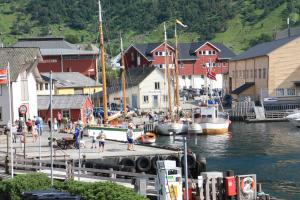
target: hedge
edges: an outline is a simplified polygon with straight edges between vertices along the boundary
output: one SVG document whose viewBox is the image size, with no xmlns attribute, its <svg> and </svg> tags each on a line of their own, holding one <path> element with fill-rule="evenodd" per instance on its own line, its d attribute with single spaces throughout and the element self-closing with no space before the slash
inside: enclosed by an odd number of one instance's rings
<svg viewBox="0 0 300 200">
<path fill-rule="evenodd" d="M 66 181 L 62 182 L 56 181 L 54 183 L 54 188 L 61 191 L 69 192 L 80 196 L 82 200 L 143 200 L 147 199 L 141 196 L 140 196 L 130 189 L 112 182 L 98 182 L 92 183 L 73 181 Z M 40 173 L 32 173 L 24 175 L 18 175 L 12 179 L 8 179 L 0 182 L 0 200 L 21 200 L 21 193 L 36 190 L 46 190 L 51 188 L 51 181 L 46 174 Z"/>
</svg>

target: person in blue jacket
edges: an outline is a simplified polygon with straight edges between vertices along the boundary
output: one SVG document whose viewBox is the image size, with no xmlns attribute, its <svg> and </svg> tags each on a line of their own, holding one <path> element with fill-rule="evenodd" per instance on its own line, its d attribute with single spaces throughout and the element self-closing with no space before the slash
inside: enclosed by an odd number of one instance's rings
<svg viewBox="0 0 300 200">
<path fill-rule="evenodd" d="M 80 133 L 81 131 L 79 125 L 76 125 L 75 132 L 75 137 L 76 143 L 75 141 L 75 146 L 78 150 L 80 143 Z"/>
</svg>

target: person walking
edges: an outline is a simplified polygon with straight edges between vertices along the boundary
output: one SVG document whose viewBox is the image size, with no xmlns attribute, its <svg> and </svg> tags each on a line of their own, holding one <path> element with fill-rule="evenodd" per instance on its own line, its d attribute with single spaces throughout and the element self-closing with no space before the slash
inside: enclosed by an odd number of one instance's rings
<svg viewBox="0 0 300 200">
<path fill-rule="evenodd" d="M 62 116 L 60 112 L 58 112 L 57 115 L 58 128 L 60 129 L 61 127 L 62 120 Z"/>
<path fill-rule="evenodd" d="M 104 150 L 106 136 L 104 132 L 101 130 L 101 132 L 99 136 L 99 148 L 100 152 L 103 152 Z"/>
<path fill-rule="evenodd" d="M 79 125 L 76 125 L 75 132 L 75 136 L 74 134 L 75 140 L 75 146 L 78 150 L 80 143 L 80 130 Z"/>
<path fill-rule="evenodd" d="M 53 128 L 56 133 L 58 130 L 58 122 L 56 118 L 54 118 L 53 124 Z"/>
<path fill-rule="evenodd" d="M 129 123 L 127 133 L 127 141 L 128 143 L 127 150 L 134 150 L 133 141 L 134 143 L 133 136 L 133 124 L 131 123 Z"/>
<path fill-rule="evenodd" d="M 35 122 L 32 128 L 32 136 L 33 142 L 34 144 L 37 140 L 38 134 L 38 129 L 36 124 L 35 126 Z"/>
<path fill-rule="evenodd" d="M 96 146 L 96 142 L 97 138 L 95 132 L 93 132 L 92 141 L 92 145 L 91 149 L 96 148 L 94 149 L 98 148 Z"/>
</svg>

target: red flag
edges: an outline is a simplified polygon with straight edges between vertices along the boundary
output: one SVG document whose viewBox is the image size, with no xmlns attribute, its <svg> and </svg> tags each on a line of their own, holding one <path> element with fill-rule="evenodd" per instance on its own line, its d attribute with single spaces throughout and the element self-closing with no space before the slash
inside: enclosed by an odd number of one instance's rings
<svg viewBox="0 0 300 200">
<path fill-rule="evenodd" d="M 216 73 L 211 70 L 208 68 L 207 69 L 207 77 L 212 80 L 216 80 Z"/>
<path fill-rule="evenodd" d="M 8 78 L 7 69 L 0 69 L 0 84 L 7 84 L 8 80 Z"/>
</svg>

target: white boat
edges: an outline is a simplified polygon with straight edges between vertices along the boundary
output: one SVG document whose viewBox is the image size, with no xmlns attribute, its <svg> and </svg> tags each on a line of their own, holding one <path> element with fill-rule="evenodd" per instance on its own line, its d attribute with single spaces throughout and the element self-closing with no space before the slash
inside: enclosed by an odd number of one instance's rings
<svg viewBox="0 0 300 200">
<path fill-rule="evenodd" d="M 195 123 L 197 123 L 201 125 L 202 129 L 204 135 L 208 135 L 223 134 L 228 133 L 228 129 L 230 124 L 230 121 L 226 115 L 222 115 L 222 113 L 219 113 L 218 108 L 218 104 L 207 104 L 209 105 L 204 105 L 200 106 L 200 109 L 196 110 L 195 117 Z"/>
<path fill-rule="evenodd" d="M 111 140 L 120 141 L 124 142 L 127 141 L 127 132 L 128 128 L 125 126 L 114 127 L 96 126 L 90 126 L 86 128 L 86 132 L 88 132 L 84 135 L 89 135 L 87 136 L 91 137 L 95 134 L 96 137 L 100 135 L 101 131 L 106 134 L 106 139 Z M 137 128 L 133 129 L 133 137 L 135 140 L 137 139 L 144 134 L 144 130 L 140 128 Z"/>
<path fill-rule="evenodd" d="M 300 112 L 296 113 L 294 113 L 287 116 L 286 119 L 288 119 L 289 122 L 295 126 L 300 128 Z"/>
<path fill-rule="evenodd" d="M 202 134 L 203 130 L 202 131 L 202 126 L 198 123 L 194 123 L 194 122 L 190 124 L 189 123 L 188 129 L 188 133 L 195 134 Z"/>
<path fill-rule="evenodd" d="M 188 124 L 183 122 L 163 122 L 165 123 L 160 123 L 157 125 L 156 126 L 156 133 L 160 135 L 167 135 L 180 134 L 187 133 L 188 131 Z"/>
</svg>

